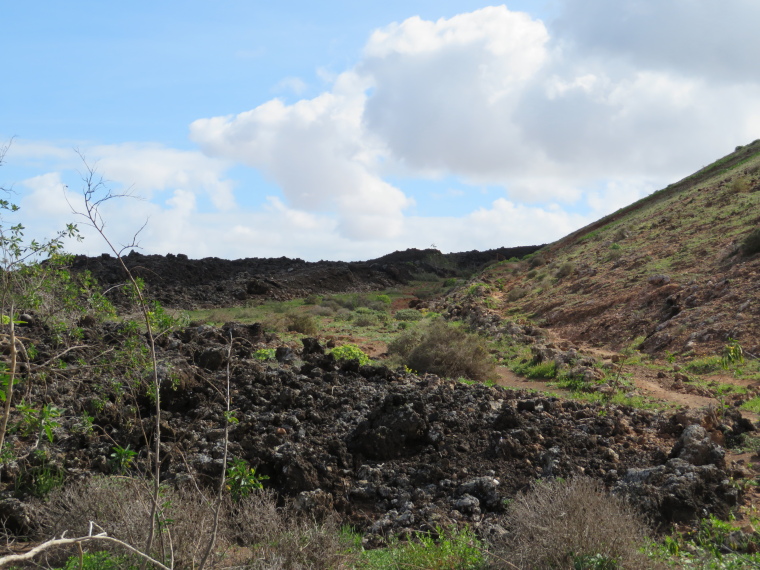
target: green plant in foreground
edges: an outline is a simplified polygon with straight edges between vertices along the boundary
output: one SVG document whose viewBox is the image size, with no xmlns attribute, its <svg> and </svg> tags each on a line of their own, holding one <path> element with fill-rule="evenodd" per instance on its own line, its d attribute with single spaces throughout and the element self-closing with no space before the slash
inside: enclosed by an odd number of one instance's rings
<svg viewBox="0 0 760 570">
<path fill-rule="evenodd" d="M 253 354 L 253 357 L 258 360 L 261 361 L 273 360 L 275 358 L 276 350 L 268 348 L 257 349 Z"/>
<path fill-rule="evenodd" d="M 573 570 L 618 570 L 620 567 L 615 559 L 597 553 L 593 555 L 572 555 Z"/>
<path fill-rule="evenodd" d="M 371 363 L 371 359 L 358 346 L 349 343 L 335 348 L 331 352 L 335 359 L 341 361 L 354 360 L 358 360 L 360 365 L 366 365 Z"/>
<path fill-rule="evenodd" d="M 106 552 L 97 552 L 93 553 L 83 553 L 80 555 L 70 557 L 65 565 L 61 568 L 55 570 L 137 570 L 139 564 L 130 564 L 130 559 L 123 556 L 119 556 Z"/>
<path fill-rule="evenodd" d="M 113 452 L 109 455 L 111 459 L 110 463 L 115 472 L 122 474 L 126 472 L 131 467 L 135 457 L 138 454 L 133 450 L 131 450 L 129 445 L 124 447 L 117 445 L 112 448 Z"/>
<path fill-rule="evenodd" d="M 728 369 L 732 365 L 744 363 L 743 349 L 736 339 L 729 338 L 727 343 L 724 347 L 721 362 L 724 369 Z"/>
<path fill-rule="evenodd" d="M 447 532 L 438 527 L 435 534 L 440 538 L 436 539 L 428 533 L 419 533 L 404 544 L 395 539 L 387 548 L 366 551 L 362 551 L 356 568 L 366 570 L 393 570 L 405 568 L 411 568 L 447 570 L 478 570 L 485 567 L 485 558 L 483 545 L 471 530 L 467 529 Z"/>
<path fill-rule="evenodd" d="M 267 476 L 258 474 L 244 459 L 233 459 L 227 469 L 226 477 L 227 481 L 227 489 L 229 490 L 234 501 L 238 502 L 248 496 L 254 491 L 263 489 L 263 481 L 269 479 Z"/>
<path fill-rule="evenodd" d="M 39 438 L 44 434 L 51 444 L 53 442 L 54 436 L 53 430 L 61 425 L 53 419 L 62 416 L 62 411 L 58 408 L 47 403 L 39 410 L 23 403 L 17 405 L 17 409 L 21 414 L 21 419 L 17 427 L 25 437 L 36 432 Z"/>
</svg>

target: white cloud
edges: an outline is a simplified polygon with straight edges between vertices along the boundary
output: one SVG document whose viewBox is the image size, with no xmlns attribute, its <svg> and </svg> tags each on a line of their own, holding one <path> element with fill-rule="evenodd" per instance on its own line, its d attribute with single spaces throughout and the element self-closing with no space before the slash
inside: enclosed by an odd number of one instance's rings
<svg viewBox="0 0 760 570">
<path fill-rule="evenodd" d="M 226 162 L 209 157 L 197 151 L 185 151 L 169 148 L 155 144 L 143 144 L 126 143 L 118 145 L 107 145 L 95 146 L 84 149 L 86 158 L 111 180 L 130 188 L 142 197 L 151 198 L 154 192 L 182 188 L 207 195 L 216 208 L 223 211 L 229 211 L 235 207 L 235 202 L 232 181 L 223 179 L 224 171 L 230 166 Z"/>
<path fill-rule="evenodd" d="M 754 0 L 724 0 L 720 2 L 707 2 L 695 0 L 563 0 L 562 16 L 553 24 L 553 30 L 575 53 L 575 59 L 590 58 L 606 59 L 610 68 L 625 62 L 638 68 L 657 70 L 678 75 L 735 83 L 757 83 L 760 79 L 760 69 L 757 65 L 756 54 L 760 52 L 760 38 L 757 33 L 757 23 L 760 19 L 760 5 Z"/>
<path fill-rule="evenodd" d="M 338 79 L 332 92 L 287 106 L 277 98 L 240 115 L 198 120 L 191 125 L 191 137 L 210 155 L 236 160 L 259 169 L 278 184 L 290 204 L 301 210 L 310 212 L 337 211 L 340 217 L 339 230 L 350 239 L 364 240 L 397 235 L 402 221 L 402 211 L 412 203 L 401 191 L 384 181 L 373 172 L 372 164 L 381 153 L 370 138 L 364 136 L 361 124 L 365 84 L 353 73 L 345 73 Z"/>
<path fill-rule="evenodd" d="M 287 77 L 278 82 L 274 87 L 274 91 L 288 91 L 298 95 L 302 94 L 307 88 L 307 84 L 301 79 L 297 77 Z"/>
</svg>

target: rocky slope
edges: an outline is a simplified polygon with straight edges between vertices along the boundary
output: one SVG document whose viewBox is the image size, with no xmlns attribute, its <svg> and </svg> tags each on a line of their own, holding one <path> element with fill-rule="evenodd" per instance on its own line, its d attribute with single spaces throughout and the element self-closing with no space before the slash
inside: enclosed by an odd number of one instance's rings
<svg viewBox="0 0 760 570">
<path fill-rule="evenodd" d="M 213 484 L 222 472 L 224 407 L 222 397 L 229 358 L 232 404 L 239 421 L 230 431 L 230 453 L 249 462 L 269 478 L 267 485 L 294 499 L 302 509 L 317 512 L 335 509 L 344 519 L 367 532 L 369 545 L 392 533 L 468 523 L 485 535 L 504 532 L 498 521 L 507 500 L 539 478 L 585 474 L 628 496 L 659 524 L 692 520 L 707 513 L 724 515 L 741 500 L 741 490 L 729 483 L 736 467 L 726 464 L 721 442 L 734 439 L 753 426 L 733 411 L 720 416 L 712 412 L 662 414 L 619 406 L 604 407 L 481 385 L 470 385 L 433 376 L 396 372 L 381 366 L 359 366 L 357 361 L 336 362 L 315 339 L 304 339 L 301 351 L 283 348 L 278 352 L 281 362 L 263 363 L 254 357 L 256 349 L 283 345 L 259 326 L 230 323 L 221 328 L 198 326 L 178 331 L 159 339 L 159 370 L 163 378 L 161 431 L 165 457 L 161 477 L 167 482 Z M 52 442 L 40 423 L 29 423 L 29 416 L 15 413 L 9 443 L 14 456 L 5 458 L 0 469 L 0 512 L 7 530 L 22 535 L 36 531 L 33 498 L 40 473 L 54 473 L 65 480 L 120 471 L 113 459 L 116 445 L 138 452 L 129 472 L 144 471 L 153 428 L 153 410 L 144 372 L 134 373 L 135 362 L 144 356 L 144 337 L 127 326 L 110 323 L 85 328 L 82 343 L 64 353 L 53 369 L 48 361 L 60 352 L 54 333 L 41 324 L 24 325 L 21 333 L 37 347 L 27 370 L 48 370 L 47 382 L 23 382 L 18 391 L 26 402 L 55 407 L 62 412 L 51 427 Z M 509 324 L 500 333 L 524 336 L 528 332 Z"/>
</svg>

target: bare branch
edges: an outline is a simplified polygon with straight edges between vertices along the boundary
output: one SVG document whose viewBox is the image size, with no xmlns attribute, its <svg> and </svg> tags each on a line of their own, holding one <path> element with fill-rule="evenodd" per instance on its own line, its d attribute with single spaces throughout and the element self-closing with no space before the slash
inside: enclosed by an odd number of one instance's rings
<svg viewBox="0 0 760 570">
<path fill-rule="evenodd" d="M 162 570 L 172 570 L 160 562 L 147 555 L 125 542 L 102 533 L 102 534 L 66 539 L 68 538 L 51 539 L 41 544 L 25 553 L 9 555 L 0 558 L 0 569 L 10 564 L 27 561 L 31 560 L 39 554 L 52 548 L 73 545 L 79 545 L 89 542 L 108 542 L 117 545 L 142 558 L 147 562 Z"/>
</svg>

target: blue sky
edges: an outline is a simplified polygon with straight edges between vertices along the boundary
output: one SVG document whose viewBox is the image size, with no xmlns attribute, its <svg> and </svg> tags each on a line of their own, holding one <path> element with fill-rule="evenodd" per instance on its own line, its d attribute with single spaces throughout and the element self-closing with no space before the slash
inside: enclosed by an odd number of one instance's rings
<svg viewBox="0 0 760 570">
<path fill-rule="evenodd" d="M 368 259 L 398 249 L 436 245 L 446 252 L 548 242 L 679 178 L 756 137 L 760 128 L 760 72 L 751 57 L 760 46 L 751 24 L 758 21 L 760 7 L 750 0 L 728 0 L 717 6 L 685 0 L 560 0 L 507 2 L 506 6 L 466 1 L 270 2 L 217 1 L 112 3 L 91 1 L 4 3 L 0 24 L 4 84 L 0 94 L 0 142 L 15 137 L 0 171 L 0 185 L 13 188 L 29 236 L 46 236 L 73 219 L 69 204 L 78 204 L 82 165 L 77 148 L 117 192 L 127 188 L 144 199 L 114 202 L 105 210 L 108 232 L 122 244 L 148 219 L 139 241 L 144 252 L 232 258 L 288 255 L 308 259 Z M 86 240 L 69 248 L 93 255 L 105 250 L 100 239 L 85 230 Z"/>
</svg>

